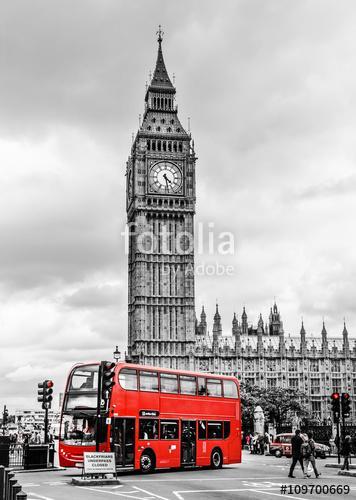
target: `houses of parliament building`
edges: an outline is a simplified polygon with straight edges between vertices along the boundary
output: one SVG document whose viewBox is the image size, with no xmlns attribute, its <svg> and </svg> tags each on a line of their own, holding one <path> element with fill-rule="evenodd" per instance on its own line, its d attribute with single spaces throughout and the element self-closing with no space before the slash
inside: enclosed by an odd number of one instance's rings
<svg viewBox="0 0 356 500">
<path fill-rule="evenodd" d="M 128 273 L 128 360 L 141 364 L 236 375 L 242 381 L 265 388 L 278 387 L 299 389 L 306 394 L 314 417 L 322 421 L 330 417 L 330 396 L 332 392 L 349 392 L 352 400 L 356 397 L 356 343 L 350 340 L 345 324 L 341 336 L 329 337 L 324 323 L 320 335 L 312 337 L 306 331 L 302 323 L 298 336 L 285 335 L 280 312 L 275 302 L 272 306 L 266 323 L 260 314 L 256 327 L 250 325 L 245 307 L 240 318 L 233 314 L 231 332 L 223 334 L 221 319 L 217 305 L 210 335 L 204 307 L 197 322 L 195 310 L 194 283 L 194 222 L 196 195 L 196 155 L 192 138 L 179 121 L 175 98 L 176 90 L 166 69 L 162 49 L 162 32 L 159 28 L 157 61 L 153 75 L 146 90 L 144 114 L 132 146 L 126 169 L 126 203 L 129 238 Z M 356 416 L 356 407 L 353 401 L 352 413 Z"/>
</svg>

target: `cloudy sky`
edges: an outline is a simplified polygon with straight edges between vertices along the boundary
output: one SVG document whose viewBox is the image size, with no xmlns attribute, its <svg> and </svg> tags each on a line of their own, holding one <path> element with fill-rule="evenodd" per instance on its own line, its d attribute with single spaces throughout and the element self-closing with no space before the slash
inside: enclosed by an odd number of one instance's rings
<svg viewBox="0 0 356 500">
<path fill-rule="evenodd" d="M 37 382 L 46 377 L 54 378 L 56 392 L 62 390 L 67 369 L 76 361 L 109 358 L 116 344 L 124 351 L 127 332 L 127 263 L 122 235 L 125 225 L 125 164 L 144 101 L 145 83 L 156 62 L 156 29 L 160 22 L 165 32 L 163 48 L 168 72 L 175 75 L 180 119 L 186 127 L 189 116 L 197 154 L 197 223 L 214 224 L 214 236 L 225 230 L 234 234 L 235 252 L 233 256 L 210 255 L 205 247 L 196 264 L 234 265 L 233 276 L 198 276 L 196 282 L 196 311 L 204 304 L 210 319 L 218 299 L 225 333 L 230 333 L 232 314 L 246 306 L 250 321 L 256 323 L 260 311 L 266 320 L 275 296 L 288 334 L 298 334 L 302 315 L 309 334 L 320 335 L 323 316 L 330 336 L 340 335 L 344 316 L 352 336 L 356 329 L 356 255 L 355 251 L 356 173 L 355 129 L 356 123 L 356 6 L 354 1 L 300 0 L 178 1 L 60 0 L 6 0 L 0 6 L 0 334 L 0 404 L 7 403 L 10 409 L 34 406 Z"/>
</svg>

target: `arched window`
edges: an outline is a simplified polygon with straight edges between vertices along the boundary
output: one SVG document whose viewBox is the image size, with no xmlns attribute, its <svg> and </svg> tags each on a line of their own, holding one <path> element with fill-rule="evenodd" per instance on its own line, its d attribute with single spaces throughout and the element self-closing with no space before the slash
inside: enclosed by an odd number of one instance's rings
<svg viewBox="0 0 356 500">
<path fill-rule="evenodd" d="M 162 145 L 163 151 L 166 151 L 166 141 L 162 141 Z"/>
<path fill-rule="evenodd" d="M 151 130 L 151 126 L 149 125 L 147 128 L 148 132 L 149 131 Z"/>
<path fill-rule="evenodd" d="M 171 127 L 168 127 L 167 130 L 167 132 L 171 132 L 172 131 Z"/>
<path fill-rule="evenodd" d="M 153 100 L 154 106 L 155 109 L 156 107 L 156 98 L 155 96 Z"/>
<path fill-rule="evenodd" d="M 178 132 L 182 131 L 181 130 L 179 127 L 175 130 Z"/>
<path fill-rule="evenodd" d="M 158 141 L 157 147 L 158 151 L 161 151 L 161 141 Z"/>
<path fill-rule="evenodd" d="M 168 151 L 171 152 L 172 150 L 172 145 L 170 140 L 168 143 Z"/>
<path fill-rule="evenodd" d="M 155 151 L 156 149 L 156 141 L 152 141 L 152 150 Z"/>
<path fill-rule="evenodd" d="M 150 140 L 147 140 L 147 149 L 150 150 Z"/>
<path fill-rule="evenodd" d="M 182 142 L 179 142 L 179 152 L 182 152 L 182 148 L 183 150 L 182 146 Z"/>
<path fill-rule="evenodd" d="M 173 151 L 176 152 L 177 152 L 177 144 L 175 141 L 173 144 Z"/>
</svg>

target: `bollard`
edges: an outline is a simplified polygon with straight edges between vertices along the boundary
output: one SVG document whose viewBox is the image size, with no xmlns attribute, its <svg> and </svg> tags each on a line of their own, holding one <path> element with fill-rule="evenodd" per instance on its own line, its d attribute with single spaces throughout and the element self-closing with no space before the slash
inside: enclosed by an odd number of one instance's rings
<svg viewBox="0 0 356 500">
<path fill-rule="evenodd" d="M 16 498 L 16 500 L 27 500 L 27 494 L 23 492 L 19 492 L 21 493 L 17 493 Z"/>
<path fill-rule="evenodd" d="M 12 495 L 11 500 L 16 500 L 17 493 L 18 494 L 21 490 L 21 485 L 18 483 L 14 485 L 12 489 Z"/>
<path fill-rule="evenodd" d="M 10 479 L 9 484 L 8 500 L 12 500 L 12 496 L 13 488 L 17 483 L 17 479 L 14 477 Z"/>
<path fill-rule="evenodd" d="M 8 475 L 11 471 L 11 469 L 9 468 L 4 468 L 3 483 L 3 488 L 2 493 L 1 500 L 5 500 L 6 498 L 7 485 Z"/>
<path fill-rule="evenodd" d="M 7 477 L 6 478 L 5 491 L 4 500 L 9 500 L 10 498 L 10 481 L 14 476 L 14 472 L 13 474 L 12 469 L 8 469 Z"/>
<path fill-rule="evenodd" d="M 5 467 L 1 465 L 0 468 L 0 500 L 3 500 L 4 496 L 4 485 L 5 471 Z"/>
</svg>

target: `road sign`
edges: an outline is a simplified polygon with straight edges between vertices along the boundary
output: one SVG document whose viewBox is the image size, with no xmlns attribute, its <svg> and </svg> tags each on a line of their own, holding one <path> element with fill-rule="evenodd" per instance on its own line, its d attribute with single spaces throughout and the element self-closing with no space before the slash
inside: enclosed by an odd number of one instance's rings
<svg viewBox="0 0 356 500">
<path fill-rule="evenodd" d="M 84 452 L 84 474 L 102 474 L 111 473 L 115 474 L 116 472 L 115 453 L 97 452 Z"/>
</svg>

